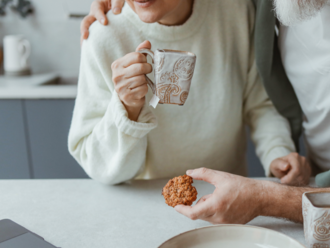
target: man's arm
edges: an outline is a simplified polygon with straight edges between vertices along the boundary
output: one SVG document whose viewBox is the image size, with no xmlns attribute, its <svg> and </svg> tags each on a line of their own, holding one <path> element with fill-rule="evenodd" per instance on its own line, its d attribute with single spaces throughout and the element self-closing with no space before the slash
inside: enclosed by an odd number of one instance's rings
<svg viewBox="0 0 330 248">
<path fill-rule="evenodd" d="M 308 187 L 301 188 L 288 186 L 268 181 L 258 180 L 243 177 L 223 172 L 202 168 L 186 172 L 188 175 L 197 180 L 202 180 L 210 183 L 214 185 L 215 189 L 213 193 L 202 197 L 194 207 L 180 205 L 175 207 L 175 210 L 193 220 L 201 219 L 216 224 L 243 224 L 247 223 L 258 216 L 269 216 L 288 219 L 297 222 L 303 222 L 302 209 L 302 193 L 309 191 L 324 191 L 324 189 L 320 189 Z"/>
<path fill-rule="evenodd" d="M 114 14 L 120 14 L 123 6 L 125 2 L 125 0 L 96 0 L 92 2 L 90 13 L 84 18 L 81 24 L 81 41 L 88 38 L 89 34 L 89 28 L 97 19 L 101 24 L 105 25 L 109 24 L 107 19 L 106 14 L 111 8 Z"/>
<path fill-rule="evenodd" d="M 264 186 L 264 192 L 263 206 L 261 210 L 259 215 L 283 218 L 296 222 L 303 223 L 302 208 L 302 196 L 304 192 L 317 191 L 324 191 L 324 189 L 313 188 L 309 187 L 295 187 L 283 185 L 277 183 L 271 182 L 263 182 Z"/>
</svg>

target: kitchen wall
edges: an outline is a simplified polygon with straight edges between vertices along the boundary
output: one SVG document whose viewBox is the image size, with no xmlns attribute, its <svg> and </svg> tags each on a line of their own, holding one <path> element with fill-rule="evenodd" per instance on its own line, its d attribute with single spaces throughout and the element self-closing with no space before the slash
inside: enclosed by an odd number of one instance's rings
<svg viewBox="0 0 330 248">
<path fill-rule="evenodd" d="M 34 14 L 24 19 L 7 7 L 7 16 L 0 16 L 0 43 L 2 46 L 3 36 L 11 34 L 23 34 L 26 38 L 30 40 L 32 47 L 31 64 L 33 72 L 37 73 L 54 72 L 58 72 L 65 77 L 77 77 L 79 69 L 80 49 L 80 25 L 81 19 L 69 19 L 69 13 L 82 14 L 87 14 L 92 0 L 31 0 L 35 10 Z"/>
</svg>

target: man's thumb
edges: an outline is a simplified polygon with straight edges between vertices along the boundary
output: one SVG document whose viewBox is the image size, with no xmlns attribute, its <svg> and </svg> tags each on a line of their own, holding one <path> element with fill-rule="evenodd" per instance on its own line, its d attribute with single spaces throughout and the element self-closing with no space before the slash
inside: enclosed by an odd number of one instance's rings
<svg viewBox="0 0 330 248">
<path fill-rule="evenodd" d="M 142 49 L 151 49 L 151 43 L 147 40 L 146 40 L 140 44 L 136 49 L 136 51 L 138 51 Z"/>
<path fill-rule="evenodd" d="M 194 179 L 198 180 L 202 180 L 214 185 L 216 182 L 216 177 L 220 175 L 218 174 L 223 172 L 218 172 L 210 169 L 204 168 L 198 168 L 200 169 L 190 170 L 189 170 L 186 172 L 188 176 L 190 176 Z"/>
</svg>

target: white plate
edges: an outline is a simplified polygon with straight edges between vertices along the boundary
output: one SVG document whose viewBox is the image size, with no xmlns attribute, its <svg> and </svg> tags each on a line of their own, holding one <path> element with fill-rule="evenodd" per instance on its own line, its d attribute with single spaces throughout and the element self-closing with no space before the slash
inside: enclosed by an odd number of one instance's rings
<svg viewBox="0 0 330 248">
<path fill-rule="evenodd" d="M 176 236 L 163 243 L 159 248 L 307 248 L 297 241 L 281 233 L 264 228 L 245 225 L 218 225 L 214 226 L 205 227 L 189 231 Z"/>
</svg>

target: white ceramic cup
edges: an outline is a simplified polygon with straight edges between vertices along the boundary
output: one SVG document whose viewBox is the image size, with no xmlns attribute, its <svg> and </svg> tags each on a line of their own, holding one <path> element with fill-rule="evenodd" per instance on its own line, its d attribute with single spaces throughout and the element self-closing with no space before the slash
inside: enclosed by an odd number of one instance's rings
<svg viewBox="0 0 330 248">
<path fill-rule="evenodd" d="M 308 248 L 330 248 L 330 191 L 326 192 L 308 192 L 304 193 L 302 203 L 304 223 L 304 231 L 306 243 Z"/>
<path fill-rule="evenodd" d="M 4 69 L 6 75 L 11 75 L 16 76 L 25 75 L 30 73 L 29 61 L 29 57 L 31 53 L 31 47 L 29 41 L 25 39 L 22 35 L 10 35 L 4 37 Z"/>
</svg>

